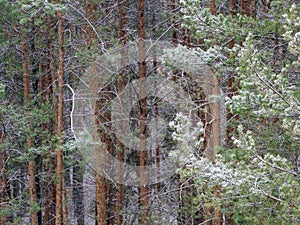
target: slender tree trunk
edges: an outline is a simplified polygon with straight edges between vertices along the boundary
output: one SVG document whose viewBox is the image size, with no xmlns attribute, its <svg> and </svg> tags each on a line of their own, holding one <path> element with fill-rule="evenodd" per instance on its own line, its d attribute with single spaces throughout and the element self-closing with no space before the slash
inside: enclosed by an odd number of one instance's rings
<svg viewBox="0 0 300 225">
<path fill-rule="evenodd" d="M 210 115 L 209 116 L 211 121 L 210 129 L 211 131 L 208 137 L 208 142 L 207 147 L 204 153 L 206 157 L 210 159 L 213 162 L 215 162 L 216 148 L 221 145 L 221 135 L 220 114 L 220 101 L 218 98 L 220 95 L 220 84 L 219 79 L 214 75 L 216 74 L 211 74 L 209 77 L 209 82 L 210 86 L 205 88 L 205 93 L 207 98 L 207 102 L 209 102 Z M 210 6 L 210 11 L 212 12 L 216 12 L 216 9 L 215 0 L 212 0 Z"/>
<path fill-rule="evenodd" d="M 3 123 L 4 122 L 0 120 L 1 124 L 0 137 L 0 210 L 4 209 L 6 206 L 6 189 L 6 177 L 5 173 L 6 167 L 6 150 L 4 145 L 5 135 L 5 128 Z M 3 216 L 0 216 L 0 224 L 2 224 L 4 225 L 6 221 L 6 219 L 5 215 L 1 215 Z"/>
<path fill-rule="evenodd" d="M 56 151 L 56 209 L 56 218 L 55 225 L 62 225 L 64 221 L 63 220 L 63 191 L 64 193 L 63 186 L 63 174 L 64 170 L 63 153 L 62 145 L 63 141 L 62 139 L 63 125 L 63 116 L 64 94 L 63 90 L 64 82 L 64 24 L 62 16 L 62 12 L 59 10 L 57 11 L 58 25 L 58 52 L 59 56 L 58 73 L 58 83 L 57 87 L 58 91 L 57 112 L 56 118 L 57 122 L 56 132 L 58 140 L 58 147 Z M 56 3 L 60 5 L 60 0 L 57 0 Z"/>
<path fill-rule="evenodd" d="M 73 197 L 74 205 L 74 213 L 77 220 L 76 221 L 78 225 L 84 225 L 85 223 L 84 209 L 83 186 L 83 169 L 80 168 L 80 164 L 78 164 L 73 168 L 74 174 L 74 185 L 73 189 L 74 199 Z"/>
<path fill-rule="evenodd" d="M 107 225 L 107 219 L 108 215 L 107 211 L 108 205 L 108 184 L 107 180 L 103 176 L 98 173 L 95 173 L 96 197 L 96 207 L 95 211 L 96 217 L 96 225 Z M 96 20 L 95 16 L 97 5 L 93 3 L 86 2 L 85 6 L 85 10 L 87 18 L 92 24 Z M 92 52 L 92 48 L 96 39 L 96 37 L 92 27 L 88 24 L 86 28 L 87 32 L 87 41 L 88 47 Z M 94 113 L 95 124 L 100 128 L 102 122 L 99 113 L 101 110 L 101 103 L 97 101 L 94 106 Z M 97 85 L 99 84 L 97 77 L 93 76 L 94 77 L 90 77 L 90 81 L 89 87 L 92 93 L 96 96 L 98 96 L 98 89 Z M 99 141 L 99 131 L 95 130 L 93 134 L 93 141 Z M 105 151 L 105 149 L 101 149 L 104 147 L 99 147 L 95 153 L 97 158 L 97 153 L 98 151 L 101 155 L 101 151 Z M 103 133 L 101 142 L 102 141 L 106 142 L 105 138 Z M 105 163 L 99 162 L 104 165 Z"/>
<path fill-rule="evenodd" d="M 103 177 L 97 173 L 96 174 L 96 179 L 95 177 L 96 183 L 96 221 L 97 219 L 96 224 L 99 225 L 106 225 L 107 223 L 107 183 L 104 177 Z"/>
<path fill-rule="evenodd" d="M 210 120 L 210 130 L 207 142 L 207 147 L 204 152 L 204 156 L 211 160 L 214 164 L 215 161 L 217 149 L 221 144 L 221 126 L 220 119 L 221 115 L 220 98 L 220 82 L 218 78 L 217 78 L 215 74 L 210 74 L 208 84 L 209 82 L 210 86 L 206 88 L 205 95 L 206 93 L 207 102 L 209 102 L 209 115 L 208 116 Z M 209 225 L 222 225 L 222 215 L 220 210 L 218 206 L 215 206 L 215 208 L 211 208 L 211 207 L 204 209 L 205 215 L 205 220 L 207 220 Z M 217 14 L 216 5 L 216 0 L 210 0 L 210 12 L 215 15 Z M 213 190 L 215 196 L 218 198 L 220 197 L 221 186 L 216 186 Z"/>
<path fill-rule="evenodd" d="M 145 0 L 138 0 L 138 40 L 139 62 L 138 61 L 139 69 L 139 84 L 140 106 L 140 155 L 139 159 L 140 173 L 139 196 L 140 206 L 140 215 L 139 219 L 141 224 L 148 224 L 149 210 L 149 189 L 147 185 L 149 175 L 147 169 L 148 161 L 147 136 L 147 115 L 146 80 L 146 64 L 145 57 L 146 53 L 145 46 L 145 39 L 146 35 L 145 30 L 146 29 L 145 24 L 146 15 L 145 14 Z"/>
<path fill-rule="evenodd" d="M 62 194 L 63 210 L 63 224 L 66 225 L 68 224 L 68 202 L 66 189 L 63 187 L 67 186 L 65 184 L 65 180 L 63 177 L 62 187 L 63 185 Z"/>
<path fill-rule="evenodd" d="M 53 149 L 50 148 L 45 154 L 43 165 L 43 169 L 46 176 L 44 183 L 44 194 L 43 199 L 44 197 L 43 206 L 43 224 L 51 225 L 55 225 L 55 212 L 56 190 L 54 181 L 53 177 L 55 170 L 56 159 L 53 156 Z M 50 87 L 46 96 L 45 97 L 45 101 L 51 101 L 54 109 L 56 109 L 55 90 L 56 70 L 54 60 L 54 53 L 53 40 L 51 31 L 53 27 L 52 22 L 53 24 L 52 20 L 49 16 L 47 19 L 48 30 L 47 31 L 47 40 L 48 54 L 49 60 L 46 67 L 47 71 L 45 79 L 45 88 L 49 86 Z M 53 135 L 53 131 L 55 126 L 55 121 L 52 117 L 47 124 L 44 124 L 45 128 L 44 128 L 46 133 L 47 131 L 49 135 Z M 43 145 L 50 145 L 49 140 L 45 139 Z M 43 89 L 42 87 L 42 91 L 46 91 Z"/>
<path fill-rule="evenodd" d="M 160 143 L 156 143 L 155 156 L 156 169 L 158 173 L 157 175 L 158 181 L 160 180 L 160 175 L 159 170 L 161 158 L 160 149 Z M 157 23 L 156 12 L 156 6 L 154 3 L 153 9 L 153 13 L 152 22 L 153 20 L 152 29 L 152 37 L 155 42 L 157 39 L 157 31 L 156 27 Z M 156 50 L 156 46 L 153 46 L 153 69 L 154 75 L 155 77 L 158 73 L 157 72 L 158 67 Z M 154 113 L 155 119 L 156 129 L 159 129 L 158 112 L 158 107 L 156 103 L 155 104 L 154 109 Z M 159 194 L 161 191 L 161 182 L 159 182 L 156 185 L 156 192 Z M 157 1 L 154 1 L 152 2 L 157 4 Z"/>
<path fill-rule="evenodd" d="M 124 205 L 125 190 L 124 183 L 124 168 L 122 164 L 119 169 L 117 167 L 117 174 L 119 183 L 117 183 L 116 198 L 115 215 L 115 225 L 121 225 L 123 222 L 123 212 L 122 212 Z M 118 10 L 119 23 L 118 34 L 118 39 L 120 44 L 124 46 L 127 44 L 127 39 L 126 28 L 128 24 L 128 19 L 127 10 L 125 9 L 125 5 L 127 1 L 122 0 L 118 0 L 119 7 Z M 127 52 L 126 48 L 121 50 L 122 57 L 121 62 L 121 68 L 123 68 L 120 75 L 121 78 L 118 83 L 117 88 L 118 92 L 123 90 L 126 84 L 126 73 L 125 68 L 127 64 Z M 124 162 L 125 158 L 125 148 L 124 144 L 118 141 L 118 149 L 116 153 L 116 157 L 120 162 Z M 127 103 L 125 101 L 122 105 Z"/>
<path fill-rule="evenodd" d="M 30 103 L 30 88 L 29 71 L 28 67 L 29 61 L 29 56 L 27 50 L 26 41 L 21 42 L 22 58 L 22 67 L 23 73 L 24 95 L 24 102 L 25 108 L 27 108 L 29 103 Z M 35 163 L 34 159 L 29 159 L 28 165 L 29 181 L 29 187 L 30 205 L 33 206 L 37 203 L 36 183 L 35 176 Z M 31 224 L 33 225 L 37 225 L 38 223 L 38 219 L 37 212 L 32 210 L 31 215 Z M 27 147 L 30 148 L 32 147 L 32 141 L 29 135 L 27 137 Z M 28 109 L 26 109 L 26 115 L 28 118 Z M 29 126 L 31 122 L 28 120 L 27 122 Z"/>
</svg>

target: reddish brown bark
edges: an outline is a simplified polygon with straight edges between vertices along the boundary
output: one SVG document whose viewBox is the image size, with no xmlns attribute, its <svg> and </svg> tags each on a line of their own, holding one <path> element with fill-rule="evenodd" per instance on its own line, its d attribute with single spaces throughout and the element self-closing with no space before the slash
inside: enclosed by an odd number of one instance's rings
<svg viewBox="0 0 300 225">
<path fill-rule="evenodd" d="M 96 173 L 95 177 L 96 185 L 96 213 L 97 219 L 96 217 L 97 223 L 97 225 L 106 225 L 107 223 L 106 218 L 107 220 L 107 192 L 106 194 L 107 187 L 107 183 L 104 177 L 103 177 L 97 173 Z"/>
<path fill-rule="evenodd" d="M 140 151 L 139 160 L 140 172 L 139 195 L 140 207 L 139 224 L 148 224 L 149 210 L 149 189 L 147 185 L 149 175 L 147 169 L 148 161 L 147 136 L 147 113 L 146 82 L 146 64 L 145 57 L 146 53 L 145 44 L 145 39 L 146 35 L 145 28 L 146 30 L 145 23 L 146 19 L 145 10 L 145 0 L 138 0 L 138 42 L 139 60 L 138 64 L 139 78 L 139 84 L 140 106 L 140 142 Z"/>
<path fill-rule="evenodd" d="M 63 223 L 63 183 L 63 175 L 64 169 L 63 154 L 62 143 L 63 121 L 63 116 L 64 94 L 63 88 L 64 84 L 64 28 L 64 24 L 62 16 L 62 13 L 59 9 L 56 14 L 58 19 L 58 54 L 59 54 L 58 58 L 59 62 L 58 67 L 58 81 L 57 88 L 58 94 L 57 105 L 56 114 L 57 112 L 56 118 L 57 124 L 56 128 L 56 132 L 58 140 L 58 147 L 56 150 L 56 208 L 56 218 L 55 225 L 62 225 Z M 61 2 L 58 0 L 55 2 L 58 4 Z"/>
<path fill-rule="evenodd" d="M 95 176 L 96 194 L 96 225 L 106 225 L 107 223 L 108 211 L 107 213 L 108 205 L 108 191 L 109 185 L 106 179 L 100 174 L 96 172 Z M 97 9 L 97 5 L 93 3 L 86 2 L 85 6 L 85 10 L 87 18 L 92 25 L 96 19 L 95 14 Z M 96 102 L 94 106 L 94 110 L 95 116 L 94 114 L 95 123 L 97 127 L 101 127 L 103 122 L 99 114 L 101 111 L 101 107 L 102 103 L 104 104 L 106 100 L 104 98 L 104 102 Z M 88 24 L 86 28 L 87 34 L 87 40 L 88 48 L 90 49 L 95 45 L 96 36 L 92 27 Z M 92 76 L 89 81 L 90 83 L 89 87 L 92 93 L 96 96 L 98 96 L 98 89 L 97 85 L 99 84 L 97 77 Z M 101 142 L 107 143 L 108 140 L 105 133 L 101 135 L 101 131 L 95 130 L 93 134 L 93 140 L 98 142 L 100 138 L 99 133 L 101 136 Z M 94 151 L 96 156 L 101 155 L 101 151 L 107 151 L 101 147 L 100 147 Z M 111 152 L 111 148 L 106 150 Z M 105 162 L 100 163 L 104 165 Z"/>
<path fill-rule="evenodd" d="M 253 0 L 241 0 L 241 14 L 244 15 L 249 16 L 250 18 L 251 14 L 251 7 Z"/>
<path fill-rule="evenodd" d="M 29 69 L 29 56 L 27 50 L 26 42 L 25 40 L 21 43 L 22 59 L 23 83 L 24 87 L 24 103 L 26 110 L 26 117 L 28 117 L 28 113 L 29 113 L 27 108 L 29 103 L 30 103 L 30 90 Z M 29 159 L 28 164 L 29 183 L 29 187 L 30 205 L 33 206 L 37 203 L 36 185 L 35 174 L 35 163 L 34 159 Z M 37 225 L 38 223 L 38 219 L 37 212 L 33 210 L 31 212 L 31 224 L 33 225 Z M 27 139 L 27 148 L 31 148 L 33 146 L 31 138 L 28 134 Z M 28 119 L 28 125 L 31 123 Z"/>
<path fill-rule="evenodd" d="M 85 12 L 88 20 L 93 24 L 93 23 L 95 20 L 95 14 L 97 9 L 97 5 L 91 2 L 89 2 L 87 1 L 85 5 Z M 86 27 L 88 46 L 90 48 L 94 45 L 93 41 L 94 42 L 96 38 L 96 35 L 93 29 L 89 23 Z"/>
<path fill-rule="evenodd" d="M 216 1 L 217 0 L 210 0 L 209 7 L 211 14 L 216 15 L 217 14 Z"/>
<path fill-rule="evenodd" d="M 53 156 L 53 149 L 50 148 L 44 156 L 43 161 L 43 170 L 46 176 L 44 180 L 43 212 L 43 224 L 51 225 L 55 225 L 55 211 L 56 193 L 54 180 L 53 175 L 55 172 L 55 168 L 56 160 Z M 41 90 L 43 94 L 42 97 L 42 102 L 52 101 L 53 108 L 56 109 L 55 93 L 55 89 L 56 71 L 54 60 L 54 53 L 52 33 L 51 33 L 53 26 L 51 16 L 47 20 L 48 29 L 46 34 L 47 38 L 47 42 L 48 51 L 47 55 L 48 59 L 45 63 L 43 70 L 43 74 L 41 78 Z M 47 132 L 52 135 L 55 125 L 55 121 L 53 117 L 47 124 L 42 125 L 43 134 Z M 43 137 L 42 144 L 45 146 L 50 145 L 46 139 Z M 47 91 L 45 90 L 50 87 Z"/>
<path fill-rule="evenodd" d="M 118 182 L 119 181 L 121 182 L 117 184 L 116 196 L 115 217 L 115 225 L 119 225 L 123 224 L 123 213 L 125 193 L 125 188 L 123 183 L 122 183 L 124 175 L 124 169 L 125 168 L 121 167 L 117 169 Z M 117 157 L 116 157 L 120 162 L 124 162 L 125 156 L 125 147 L 122 143 L 118 143 L 118 147 L 120 152 L 117 152 Z"/>
</svg>

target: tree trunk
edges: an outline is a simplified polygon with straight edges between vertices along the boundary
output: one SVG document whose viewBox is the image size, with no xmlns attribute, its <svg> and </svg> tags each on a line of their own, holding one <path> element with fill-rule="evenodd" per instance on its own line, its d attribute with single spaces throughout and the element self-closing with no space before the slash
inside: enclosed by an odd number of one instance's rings
<svg viewBox="0 0 300 225">
<path fill-rule="evenodd" d="M 83 185 L 83 173 L 84 173 L 83 169 L 80 168 L 80 163 L 76 164 L 73 169 L 74 173 L 74 185 L 73 189 L 74 199 L 73 197 L 74 205 L 74 212 L 76 219 L 76 224 L 80 225 L 84 225 L 85 223 L 84 210 Z"/>
<path fill-rule="evenodd" d="M 158 174 L 156 174 L 158 183 L 156 185 L 156 191 L 159 196 L 161 191 L 160 173 L 160 169 L 159 171 L 161 160 L 160 148 L 160 144 L 158 141 L 156 144 L 155 155 L 155 159 L 156 169 Z M 155 42 L 157 39 L 157 33 L 156 24 L 157 26 L 156 9 L 157 5 L 155 5 L 155 3 L 157 4 L 157 1 L 153 1 L 154 6 L 153 7 L 153 11 L 152 22 L 153 20 L 152 27 L 152 37 Z M 154 76 L 157 76 L 158 72 L 157 70 L 158 68 L 157 56 L 156 51 L 156 46 L 153 46 L 153 68 Z M 155 103 L 154 108 L 154 113 L 156 130 L 160 129 L 159 128 L 159 124 L 158 117 L 159 117 L 158 112 L 158 105 L 159 104 Z M 160 210 L 159 213 L 161 213 Z"/>
<path fill-rule="evenodd" d="M 216 15 L 217 15 L 216 0 L 210 0 L 209 6 L 210 12 L 211 14 Z"/>
<path fill-rule="evenodd" d="M 58 147 L 56 151 L 56 209 L 56 218 L 55 225 L 63 225 L 63 187 L 63 173 L 64 169 L 63 154 L 62 144 L 63 142 L 62 138 L 63 126 L 63 116 L 64 94 L 63 90 L 64 82 L 64 24 L 62 16 L 62 12 L 59 10 L 57 11 L 58 25 L 58 52 L 59 56 L 58 73 L 58 90 L 57 113 L 56 117 L 57 123 L 57 128 L 56 132 L 58 140 Z M 60 5 L 60 0 L 57 0 L 56 3 Z"/>
<path fill-rule="evenodd" d="M 215 74 L 210 74 L 208 81 L 209 87 L 206 87 L 206 92 L 205 90 L 207 101 L 209 104 L 209 113 L 208 118 L 209 116 L 210 125 L 207 142 L 207 147 L 204 152 L 204 156 L 209 159 L 215 164 L 215 161 L 217 149 L 221 144 L 221 126 L 220 119 L 221 115 L 220 98 L 220 82 L 218 78 L 217 78 Z M 222 215 L 220 209 L 216 205 L 214 209 L 210 207 L 205 209 L 204 210 L 205 216 L 205 220 L 209 220 L 207 224 L 216 225 L 221 225 L 222 221 Z M 217 14 L 216 5 L 216 0 L 210 0 L 210 12 L 215 15 Z M 216 197 L 219 198 L 219 194 L 221 190 L 220 186 L 216 186 L 213 191 Z M 210 220 L 212 216 L 213 220 Z"/>
<path fill-rule="evenodd" d="M 121 225 L 123 222 L 123 216 L 122 212 L 124 205 L 124 201 L 125 189 L 123 181 L 124 177 L 124 168 L 121 164 L 119 169 L 117 167 L 117 174 L 119 183 L 117 183 L 116 198 L 115 215 L 115 225 Z M 119 7 L 118 8 L 119 25 L 118 30 L 118 40 L 121 45 L 127 45 L 127 35 L 126 30 L 128 23 L 128 19 L 127 10 L 125 9 L 125 5 L 127 1 L 122 0 L 118 0 Z M 127 64 L 127 51 L 125 47 L 121 52 L 122 56 L 121 63 L 121 68 L 123 68 L 120 75 L 120 79 L 117 85 L 117 92 L 123 91 L 123 90 L 126 85 L 126 73 L 125 69 Z M 116 153 L 116 157 L 119 162 L 124 162 L 125 158 L 125 148 L 124 144 L 118 141 L 118 149 Z M 120 104 L 126 104 L 126 102 Z"/>
<path fill-rule="evenodd" d="M 0 120 L 1 124 L 0 137 L 0 210 L 4 209 L 6 206 L 6 200 L 7 202 L 6 195 L 6 177 L 5 173 L 6 165 L 6 150 L 4 145 L 5 135 L 5 128 L 2 120 Z M 0 217 L 0 224 L 2 224 L 4 225 L 6 221 L 6 219 L 5 215 L 1 216 Z"/>
<path fill-rule="evenodd" d="M 107 219 L 108 215 L 107 211 L 108 205 L 108 183 L 106 179 L 100 174 L 96 172 L 95 174 L 96 196 L 96 225 L 107 225 Z M 92 3 L 87 2 L 85 6 L 86 15 L 89 21 L 92 23 L 96 20 L 95 16 L 97 5 Z M 87 32 L 87 41 L 88 47 L 91 51 L 94 44 L 96 38 L 95 34 L 91 26 L 88 24 L 86 28 Z M 99 114 L 101 110 L 101 103 L 97 101 L 93 107 L 95 124 L 99 127 L 103 124 L 100 123 L 102 122 Z M 98 77 L 92 76 L 89 81 L 89 87 L 91 92 L 94 96 L 98 96 Z M 99 130 L 96 129 L 92 135 L 95 142 L 99 142 Z M 105 151 L 105 149 L 101 149 L 104 147 L 99 147 L 95 153 L 97 158 L 97 151 L 101 156 L 101 151 Z M 103 133 L 101 142 L 102 141 L 106 142 L 105 138 Z M 100 162 L 103 166 L 106 163 Z"/>
<path fill-rule="evenodd" d="M 66 189 L 63 187 L 67 186 L 65 184 L 65 180 L 63 177 L 62 186 L 63 186 L 62 193 L 63 210 L 63 224 L 66 225 L 68 224 L 68 202 Z"/>
<path fill-rule="evenodd" d="M 44 186 L 44 191 L 43 189 L 44 194 L 43 199 L 44 197 L 43 206 L 43 224 L 51 225 L 55 225 L 55 213 L 56 189 L 53 176 L 55 171 L 55 167 L 56 161 L 55 157 L 53 157 L 53 149 L 50 148 L 45 154 L 44 158 L 43 167 L 44 174 L 46 175 L 43 186 Z M 56 71 L 54 59 L 54 55 L 53 38 L 51 32 L 53 28 L 52 21 L 51 17 L 47 17 L 47 22 L 48 27 L 47 34 L 47 39 L 48 55 L 47 72 L 45 79 L 45 88 L 50 87 L 48 93 L 45 97 L 45 101 L 51 101 L 55 110 L 56 108 L 55 94 Z M 55 121 L 52 117 L 49 122 L 45 126 L 45 131 L 49 132 L 48 135 L 54 135 L 53 132 L 55 125 Z M 50 145 L 49 140 L 44 140 L 44 145 Z M 46 90 L 42 89 L 43 93 Z"/>
<path fill-rule="evenodd" d="M 145 0 L 138 0 L 138 42 L 139 60 L 138 64 L 139 78 L 139 84 L 140 106 L 140 152 L 139 162 L 140 170 L 139 198 L 140 204 L 140 215 L 139 219 L 141 224 L 148 224 L 149 210 L 149 188 L 147 187 L 148 177 L 149 175 L 147 169 L 148 161 L 147 136 L 147 115 L 146 80 L 146 64 L 145 57 L 146 53 L 145 44 L 145 28 L 146 30 L 145 23 L 146 16 L 145 13 Z"/>
<path fill-rule="evenodd" d="M 28 117 L 28 113 L 29 113 L 27 108 L 29 103 L 30 103 L 30 89 L 29 70 L 28 68 L 29 58 L 27 50 L 26 42 L 25 40 L 21 43 L 22 59 L 23 80 L 24 90 L 24 103 L 26 110 L 26 117 Z M 35 173 L 35 163 L 34 159 L 29 159 L 28 165 L 29 181 L 29 189 L 30 203 L 31 207 L 35 207 L 34 206 L 37 202 L 36 186 Z M 37 212 L 33 210 L 31 212 L 31 224 L 33 225 L 37 225 L 38 223 L 38 219 Z M 31 148 L 32 146 L 32 141 L 30 136 L 28 134 L 27 139 L 27 148 Z M 29 124 L 31 123 L 28 118 L 27 124 L 28 122 L 28 126 L 30 126 Z M 28 156 L 31 157 L 33 156 Z"/>
<path fill-rule="evenodd" d="M 97 173 L 96 173 L 95 177 L 96 183 L 96 222 L 97 225 L 106 225 L 107 223 L 107 183 L 104 177 L 103 177 Z"/>
</svg>

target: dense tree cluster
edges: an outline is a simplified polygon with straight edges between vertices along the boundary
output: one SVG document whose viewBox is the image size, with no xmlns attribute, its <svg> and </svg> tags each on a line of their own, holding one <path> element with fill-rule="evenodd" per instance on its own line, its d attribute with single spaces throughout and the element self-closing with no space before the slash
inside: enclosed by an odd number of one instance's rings
<svg viewBox="0 0 300 225">
<path fill-rule="evenodd" d="M 69 224 L 115 224 L 187 224 L 300 224 L 300 199 L 300 4 L 295 0 L 110 0 L 95 1 L 41 0 L 0 1 L 0 210 L 0 224 L 64 225 Z"/>
</svg>

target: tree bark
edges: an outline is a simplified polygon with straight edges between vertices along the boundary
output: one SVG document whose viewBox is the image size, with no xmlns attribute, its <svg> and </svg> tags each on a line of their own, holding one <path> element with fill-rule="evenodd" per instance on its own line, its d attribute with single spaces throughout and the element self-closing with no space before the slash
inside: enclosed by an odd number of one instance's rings
<svg viewBox="0 0 300 225">
<path fill-rule="evenodd" d="M 139 224 L 148 224 L 149 210 L 149 188 L 147 187 L 148 177 L 149 175 L 147 169 L 148 161 L 147 136 L 147 115 L 146 80 L 146 63 L 145 59 L 146 53 L 145 45 L 146 29 L 145 22 L 146 18 L 145 11 L 145 0 L 138 0 L 138 42 L 139 60 L 138 64 L 139 78 L 139 84 L 140 106 L 140 142 L 140 151 L 139 160 L 140 172 L 139 195 L 140 207 Z"/>
<path fill-rule="evenodd" d="M 0 120 L 1 124 L 0 137 L 0 210 L 4 209 L 6 206 L 6 183 L 6 177 L 5 173 L 6 167 L 6 150 L 4 145 L 5 135 L 5 128 L 2 120 Z M 0 224 L 2 224 L 4 225 L 6 221 L 6 219 L 5 215 L 1 216 L 0 217 Z"/>
<path fill-rule="evenodd" d="M 96 213 L 95 211 L 96 217 L 96 225 L 107 225 L 107 219 L 108 215 L 107 211 L 108 207 L 108 183 L 106 179 L 100 174 L 96 172 L 95 174 L 96 196 Z M 85 10 L 87 18 L 92 24 L 96 21 L 95 15 L 97 6 L 95 3 L 86 2 L 85 6 Z M 89 23 L 86 28 L 87 32 L 87 40 L 88 48 L 91 50 L 95 43 L 96 35 Z M 98 127 L 102 126 L 101 116 L 99 114 L 101 111 L 101 103 L 97 100 L 94 106 L 93 105 L 95 123 Z M 99 97 L 98 88 L 98 78 L 93 75 L 89 81 L 89 87 L 94 96 Z M 93 140 L 97 142 L 99 141 L 99 133 L 102 132 L 96 129 L 93 134 Z M 96 158 L 99 152 L 101 156 L 101 151 L 105 151 L 101 145 L 95 152 Z M 105 134 L 101 135 L 102 142 L 106 142 Z M 104 166 L 105 162 L 99 162 Z M 100 160 L 105 160 L 104 158 Z"/>
<path fill-rule="evenodd" d="M 58 10 L 57 12 L 58 24 L 58 52 L 59 56 L 58 73 L 58 83 L 57 88 L 58 94 L 56 118 L 57 122 L 56 132 L 58 140 L 58 147 L 56 151 L 56 209 L 56 218 L 55 225 L 63 225 L 63 192 L 64 192 L 63 188 L 63 174 L 64 170 L 63 153 L 62 145 L 63 141 L 62 139 L 63 125 L 63 116 L 64 94 L 63 88 L 64 84 L 64 28 L 64 24 L 62 16 L 62 11 Z M 60 0 L 57 0 L 55 3 L 60 4 Z"/>
<path fill-rule="evenodd" d="M 241 13 L 242 15 L 251 16 L 251 10 L 250 5 L 253 0 L 241 0 Z"/>
<path fill-rule="evenodd" d="M 55 168 L 56 160 L 53 153 L 53 149 L 50 148 L 45 154 L 44 159 L 43 166 L 43 170 L 46 175 L 43 186 L 44 186 L 44 191 L 43 189 L 44 194 L 43 199 L 44 197 L 43 206 L 43 224 L 51 225 L 55 225 L 55 215 L 56 189 L 53 176 L 55 172 Z M 53 27 L 52 22 L 52 18 L 48 16 L 47 21 L 48 29 L 46 35 L 47 35 L 48 59 L 49 57 L 46 67 L 47 72 L 46 71 L 45 83 L 45 87 L 40 90 L 44 92 L 44 88 L 45 88 L 50 87 L 46 96 L 45 94 L 45 101 L 51 101 L 54 109 L 56 109 L 55 90 L 56 74 L 55 76 L 56 70 L 54 60 L 53 35 L 51 31 Z M 49 122 L 45 126 L 45 132 L 47 131 L 49 135 L 53 135 L 55 124 L 54 118 L 51 118 Z M 44 140 L 43 145 L 50 145 L 49 140 Z"/>
<path fill-rule="evenodd" d="M 205 90 L 207 101 L 209 104 L 209 113 L 208 117 L 210 121 L 210 125 L 207 142 L 207 147 L 204 152 L 204 156 L 210 160 L 215 163 L 217 149 L 221 144 L 221 125 L 220 120 L 221 114 L 220 97 L 220 82 L 218 77 L 214 74 L 209 74 L 208 81 L 209 87 L 206 87 L 206 92 Z M 222 225 L 222 215 L 218 205 L 213 208 L 209 207 L 204 210 L 205 216 L 205 220 L 208 220 L 207 224 L 212 225 Z M 217 14 L 216 5 L 216 0 L 210 0 L 210 12 L 215 15 Z M 220 186 L 216 186 L 213 191 L 217 199 L 221 190 Z M 213 220 L 210 220 L 212 216 Z"/>
<path fill-rule="evenodd" d="M 74 174 L 74 185 L 73 189 L 74 199 L 73 197 L 74 205 L 74 212 L 76 219 L 77 224 L 80 225 L 84 225 L 85 223 L 84 209 L 84 205 L 83 190 L 84 192 L 83 185 L 83 169 L 80 168 L 80 164 L 79 163 L 73 168 Z"/>
<path fill-rule="evenodd" d="M 156 143 L 155 156 L 156 169 L 158 174 L 156 174 L 158 182 L 156 185 L 156 191 L 159 196 L 161 189 L 160 174 L 160 169 L 159 171 L 161 160 L 160 147 L 160 143 Z M 155 1 L 153 1 L 154 6 L 153 7 L 153 14 L 152 19 L 153 23 L 152 24 L 152 37 L 155 42 L 157 39 L 157 31 L 156 27 L 157 23 L 156 11 L 156 7 L 155 3 L 158 3 Z M 153 46 L 153 68 L 154 76 L 157 76 L 158 72 L 157 73 L 158 66 L 156 50 L 156 46 Z M 158 107 L 157 103 L 155 103 L 154 108 L 154 114 L 156 127 L 157 131 L 159 129 L 158 112 Z"/>
<path fill-rule="evenodd" d="M 209 6 L 210 12 L 211 14 L 216 15 L 217 15 L 216 0 L 210 0 Z"/>
<path fill-rule="evenodd" d="M 26 40 L 23 40 L 21 44 L 22 58 L 23 81 L 24 89 L 24 105 L 26 109 L 26 116 L 27 118 L 29 113 L 28 110 L 28 105 L 30 102 L 30 85 L 28 63 L 29 65 L 29 56 L 27 51 Z M 29 184 L 29 188 L 30 204 L 32 208 L 37 202 L 36 186 L 35 173 L 35 163 L 34 159 L 29 159 L 28 164 Z M 33 210 L 32 210 L 30 214 L 31 216 L 31 224 L 33 225 L 37 225 L 38 223 L 38 219 L 37 212 Z M 31 148 L 32 146 L 32 142 L 31 138 L 28 134 L 27 137 L 27 148 Z M 28 126 L 30 126 L 29 124 L 31 123 L 28 118 L 27 124 L 28 122 Z"/>
<path fill-rule="evenodd" d="M 124 205 L 125 192 L 124 181 L 124 167 L 121 165 L 117 170 L 117 174 L 119 183 L 117 183 L 116 198 L 115 215 L 115 225 L 121 225 L 123 222 L 123 216 L 122 212 Z M 125 8 L 126 0 L 118 0 L 119 7 L 118 8 L 119 25 L 118 30 L 118 39 L 120 44 L 124 46 L 127 44 L 127 35 L 126 30 L 128 23 L 128 13 Z M 120 79 L 117 85 L 117 92 L 124 91 L 126 90 L 123 90 L 126 85 L 126 70 L 125 70 L 127 63 L 127 52 L 126 47 L 121 50 L 122 57 L 121 62 L 121 68 L 123 68 L 120 75 Z M 125 158 L 125 148 L 124 144 L 117 140 L 118 145 L 118 149 L 116 153 L 116 157 L 119 162 L 124 162 Z M 122 102 L 121 104 L 127 104 Z"/>
</svg>

